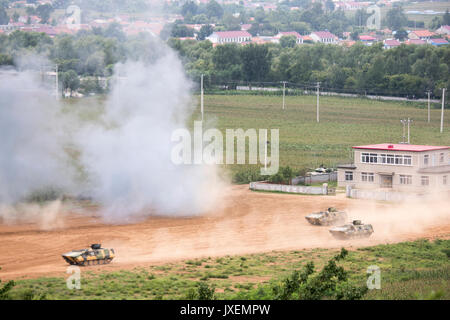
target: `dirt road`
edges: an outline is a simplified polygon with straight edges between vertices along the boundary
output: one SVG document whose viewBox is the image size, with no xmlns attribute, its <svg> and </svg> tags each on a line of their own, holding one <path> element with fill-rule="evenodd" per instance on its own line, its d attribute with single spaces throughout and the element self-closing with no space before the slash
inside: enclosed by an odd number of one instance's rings
<svg viewBox="0 0 450 320">
<path fill-rule="evenodd" d="M 41 230 L 39 224 L 33 223 L 8 225 L 4 223 L 0 225 L 0 279 L 32 278 L 40 276 L 64 276 L 67 265 L 61 257 L 62 253 L 75 249 L 83 248 L 92 243 L 101 243 L 105 247 L 112 247 L 116 249 L 117 257 L 110 265 L 89 268 L 94 271 L 100 269 L 104 270 L 125 269 L 183 259 L 283 250 L 319 247 L 355 247 L 423 238 L 450 238 L 450 202 L 441 203 L 435 201 L 428 203 L 420 202 L 397 205 L 348 199 L 342 196 L 303 196 L 256 192 L 248 191 L 248 185 L 231 187 L 224 200 L 224 205 L 201 217 L 187 218 L 174 218 L 152 217 L 140 222 L 128 224 L 105 224 L 95 210 L 88 213 L 72 213 L 64 215 L 60 224 L 52 230 Z M 331 206 L 348 210 L 350 219 L 357 218 L 373 224 L 375 231 L 371 238 L 357 241 L 336 241 L 330 235 L 327 227 L 320 227 L 309 225 L 303 217 L 311 212 L 323 210 Z"/>
</svg>

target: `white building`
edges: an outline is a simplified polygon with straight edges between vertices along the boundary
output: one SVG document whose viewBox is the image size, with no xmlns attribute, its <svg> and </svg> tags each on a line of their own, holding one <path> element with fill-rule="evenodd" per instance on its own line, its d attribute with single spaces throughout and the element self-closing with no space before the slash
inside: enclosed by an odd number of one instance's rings
<svg viewBox="0 0 450 320">
<path fill-rule="evenodd" d="M 252 37 L 251 34 L 246 31 L 225 31 L 221 32 L 217 31 L 218 32 L 213 32 L 209 37 L 205 38 L 215 44 L 237 43 L 243 43 L 251 41 Z"/>
<path fill-rule="evenodd" d="M 354 163 L 338 166 L 338 186 L 350 186 L 357 189 L 368 189 L 387 188 L 402 191 L 424 192 L 434 190 L 450 190 L 450 146 L 435 146 L 400 144 L 376 144 L 374 145 L 354 146 Z"/>
<path fill-rule="evenodd" d="M 311 33 L 310 37 L 312 38 L 314 42 L 329 44 L 335 44 L 337 43 L 338 37 L 328 31 L 319 31 Z"/>
</svg>

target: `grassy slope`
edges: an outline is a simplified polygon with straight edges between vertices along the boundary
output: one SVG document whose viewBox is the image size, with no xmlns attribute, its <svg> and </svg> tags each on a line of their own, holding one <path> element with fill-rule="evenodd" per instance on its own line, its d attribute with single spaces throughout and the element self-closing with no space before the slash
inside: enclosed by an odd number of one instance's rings
<svg viewBox="0 0 450 320">
<path fill-rule="evenodd" d="M 319 269 L 339 250 L 316 249 L 299 251 L 274 251 L 269 253 L 190 260 L 132 270 L 101 273 L 90 272 L 88 268 L 82 268 L 82 290 L 67 290 L 64 278 L 44 278 L 28 280 L 19 280 L 12 292 L 13 298 L 19 298 L 31 290 L 36 294 L 46 293 L 48 299 L 175 299 L 186 298 L 189 289 L 195 288 L 199 281 L 205 281 L 216 286 L 216 298 L 221 299 L 263 299 L 270 298 L 271 289 L 270 285 L 281 280 L 294 270 L 301 268 L 309 261 L 313 261 Z M 444 251 L 450 249 L 450 240 L 436 240 L 432 242 L 421 240 L 413 242 L 407 242 L 390 245 L 381 245 L 353 250 L 342 264 L 349 271 L 350 281 L 358 285 L 365 285 L 367 266 L 376 265 L 381 268 L 381 290 L 370 290 L 365 299 L 407 299 L 428 298 L 433 291 L 440 293 L 444 299 L 450 299 L 450 271 L 449 258 Z"/>
</svg>

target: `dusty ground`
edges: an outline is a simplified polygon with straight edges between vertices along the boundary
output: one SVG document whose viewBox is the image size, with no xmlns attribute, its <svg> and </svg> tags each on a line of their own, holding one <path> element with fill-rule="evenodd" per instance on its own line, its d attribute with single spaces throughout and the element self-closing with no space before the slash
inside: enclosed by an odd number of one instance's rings
<svg viewBox="0 0 450 320">
<path fill-rule="evenodd" d="M 153 217 L 134 224 L 113 225 L 104 223 L 96 212 L 64 214 L 55 229 L 45 231 L 37 223 L 0 224 L 0 279 L 31 278 L 41 276 L 61 276 L 65 274 L 67 265 L 61 257 L 62 253 L 75 249 L 83 248 L 92 243 L 101 243 L 105 247 L 115 247 L 117 256 L 110 265 L 89 268 L 94 271 L 101 268 L 103 270 L 126 269 L 153 264 L 159 264 L 175 260 L 238 254 L 319 247 L 355 247 L 423 238 L 450 238 L 450 202 L 438 200 L 397 205 L 348 199 L 343 196 L 308 196 L 255 192 L 248 190 L 248 185 L 232 187 L 225 197 L 224 206 L 202 217 L 188 218 L 173 218 Z M 350 219 L 357 218 L 374 225 L 375 232 L 371 238 L 362 240 L 340 241 L 334 240 L 328 232 L 328 227 L 319 227 L 308 224 L 304 218 L 308 213 L 325 209 L 331 206 L 348 210 Z"/>
</svg>

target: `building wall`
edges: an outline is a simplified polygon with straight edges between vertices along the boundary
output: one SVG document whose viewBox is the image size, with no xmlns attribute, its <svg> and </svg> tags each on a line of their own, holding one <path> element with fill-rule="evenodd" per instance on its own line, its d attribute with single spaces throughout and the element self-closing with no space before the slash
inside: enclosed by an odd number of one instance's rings
<svg viewBox="0 0 450 320">
<path fill-rule="evenodd" d="M 438 150 L 426 152 L 414 152 L 394 151 L 374 150 L 354 149 L 354 163 L 357 169 L 353 170 L 340 168 L 338 170 L 338 186 L 343 187 L 349 185 L 355 188 L 362 189 L 370 189 L 381 188 L 382 178 L 381 173 L 393 173 L 392 178 L 392 188 L 401 191 L 409 191 L 424 192 L 435 189 L 446 190 L 450 190 L 450 173 L 423 173 L 417 172 L 421 169 L 450 164 L 450 150 Z M 412 161 L 411 165 L 406 165 L 371 163 L 362 162 L 361 153 L 395 155 L 404 155 L 411 156 Z M 373 181 L 363 181 L 362 173 L 373 173 Z M 411 184 L 401 184 L 401 175 L 406 176 L 411 176 Z M 345 172 L 353 172 L 353 181 L 346 181 L 345 176 Z M 422 186 L 422 177 L 428 177 L 429 186 Z M 425 164 L 424 155 L 428 155 L 428 165 Z M 447 183 L 443 184 L 445 175 Z M 441 161 L 441 154 L 443 154 L 443 161 Z"/>
</svg>

